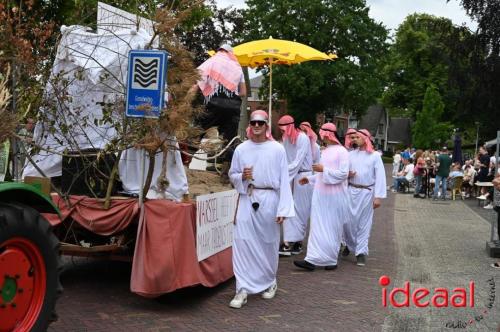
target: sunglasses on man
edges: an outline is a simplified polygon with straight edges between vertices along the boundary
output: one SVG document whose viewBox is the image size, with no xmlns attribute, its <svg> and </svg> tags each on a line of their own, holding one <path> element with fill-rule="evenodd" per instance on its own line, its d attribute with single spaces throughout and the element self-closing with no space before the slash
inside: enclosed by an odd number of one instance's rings
<svg viewBox="0 0 500 332">
<path fill-rule="evenodd" d="M 250 121 L 250 124 L 252 127 L 259 126 L 261 127 L 267 124 L 266 123 L 265 121 L 253 120 L 254 121 Z"/>
</svg>

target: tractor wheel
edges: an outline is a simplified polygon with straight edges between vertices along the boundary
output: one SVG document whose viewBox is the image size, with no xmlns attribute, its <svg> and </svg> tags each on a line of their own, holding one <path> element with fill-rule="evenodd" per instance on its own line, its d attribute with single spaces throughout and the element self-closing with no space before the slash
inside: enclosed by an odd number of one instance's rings
<svg viewBox="0 0 500 332">
<path fill-rule="evenodd" d="M 59 280 L 60 269 L 59 242 L 52 232 L 50 224 L 35 210 L 31 207 L 16 203 L 0 203 L 0 332 L 9 331 L 46 331 L 50 321 L 55 313 L 55 307 L 56 299 L 63 290 Z"/>
</svg>

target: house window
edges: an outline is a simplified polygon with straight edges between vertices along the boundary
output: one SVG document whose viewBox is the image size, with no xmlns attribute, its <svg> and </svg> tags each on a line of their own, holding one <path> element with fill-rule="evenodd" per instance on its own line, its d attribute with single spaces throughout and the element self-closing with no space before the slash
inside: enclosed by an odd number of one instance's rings
<svg viewBox="0 0 500 332">
<path fill-rule="evenodd" d="M 378 126 L 378 130 L 379 134 L 383 134 L 384 132 L 384 124 L 382 123 L 381 122 Z"/>
</svg>

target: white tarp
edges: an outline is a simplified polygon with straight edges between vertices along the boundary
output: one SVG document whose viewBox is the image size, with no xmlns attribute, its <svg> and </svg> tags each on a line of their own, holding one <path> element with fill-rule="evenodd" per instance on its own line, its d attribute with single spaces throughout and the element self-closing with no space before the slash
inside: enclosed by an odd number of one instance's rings
<svg viewBox="0 0 500 332">
<path fill-rule="evenodd" d="M 128 53 L 130 49 L 143 49 L 151 41 L 151 35 L 144 30 L 123 29 L 112 31 L 102 29 L 98 33 L 88 32 L 86 27 L 78 26 L 61 27 L 62 36 L 57 51 L 51 75 L 51 79 L 45 90 L 45 98 L 54 102 L 56 114 L 50 113 L 51 117 L 45 123 L 39 122 L 35 129 L 34 140 L 40 146 L 51 149 L 56 153 L 42 151 L 32 158 L 48 178 L 62 175 L 62 157 L 57 153 L 66 150 L 99 149 L 104 148 L 108 142 L 116 136 L 115 128 L 108 124 L 97 123 L 103 118 L 103 105 L 118 102 L 123 102 L 127 75 Z M 176 167 L 177 171 L 169 169 L 172 174 L 181 173 L 185 175 L 181 177 L 182 185 L 177 186 L 175 197 L 179 199 L 180 188 L 185 188 L 183 193 L 187 192 L 187 181 L 182 163 L 170 163 L 169 166 Z M 39 172 L 29 163 L 24 170 L 23 176 L 40 176 Z M 69 98 L 60 99 L 61 91 L 65 91 Z M 120 169 L 134 168 L 136 166 L 126 167 L 120 165 Z M 172 150 L 172 154 L 177 154 L 180 161 L 180 153 Z M 122 158 L 121 164 L 128 163 L 127 159 Z M 161 160 L 155 168 L 161 168 Z M 125 177 L 133 176 L 128 172 Z M 140 177 L 135 173 L 135 179 Z M 120 174 L 121 180 L 125 178 Z M 84 127 L 84 122 L 89 125 Z M 133 162 L 137 162 L 134 157 Z"/>
<path fill-rule="evenodd" d="M 127 65 L 127 59 L 128 51 L 133 48 L 141 49 L 150 40 L 150 36 L 142 31 L 133 34 L 130 30 L 123 30 L 113 33 L 105 32 L 101 34 L 87 32 L 85 27 L 78 26 L 62 27 L 62 36 L 57 51 L 50 79 L 45 91 L 45 98 L 53 102 L 57 111 L 48 113 L 49 117 L 45 123 L 39 122 L 35 128 L 34 139 L 38 145 L 59 152 L 66 150 L 93 149 L 103 148 L 115 135 L 115 129 L 108 124 L 96 125 L 94 121 L 102 119 L 103 114 L 102 103 L 112 103 L 124 99 Z M 62 157 L 57 154 L 42 151 L 33 157 L 37 164 L 48 177 L 61 176 Z M 23 176 L 29 175 L 40 176 L 35 168 L 30 164 L 25 169 Z M 62 92 L 66 93 L 68 98 L 61 98 Z M 89 125 L 84 127 L 84 122 Z"/>
</svg>

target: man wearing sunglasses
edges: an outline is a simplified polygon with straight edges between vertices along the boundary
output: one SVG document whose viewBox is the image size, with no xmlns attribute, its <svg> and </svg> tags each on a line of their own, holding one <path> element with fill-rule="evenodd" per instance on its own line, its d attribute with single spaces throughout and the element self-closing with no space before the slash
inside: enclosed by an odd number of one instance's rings
<svg viewBox="0 0 500 332">
<path fill-rule="evenodd" d="M 295 127 L 294 118 L 288 115 L 281 117 L 278 123 L 280 129 L 282 133 L 282 142 L 286 152 L 288 163 L 288 170 L 291 183 L 295 207 L 296 216 L 288 221 L 283 227 L 283 243 L 280 247 L 279 253 L 283 256 L 290 256 L 293 254 L 300 254 L 302 251 L 302 242 L 305 236 L 311 209 L 312 185 L 299 186 L 299 179 L 307 176 L 312 175 L 312 153 L 310 140 L 307 135 Z"/>
<path fill-rule="evenodd" d="M 280 225 L 285 219 L 295 215 L 292 195 L 289 183 L 287 158 L 283 146 L 272 138 L 268 122 L 268 116 L 266 112 L 258 110 L 253 112 L 250 117 L 250 125 L 247 129 L 248 140 L 238 146 L 234 153 L 229 174 L 230 180 L 240 195 L 233 235 L 233 268 L 236 279 L 236 295 L 229 305 L 233 308 L 241 308 L 247 301 L 247 294 L 262 293 L 263 299 L 271 299 L 275 296 L 277 288 L 277 282 L 276 278 L 279 258 L 278 251 L 280 236 Z"/>
</svg>

